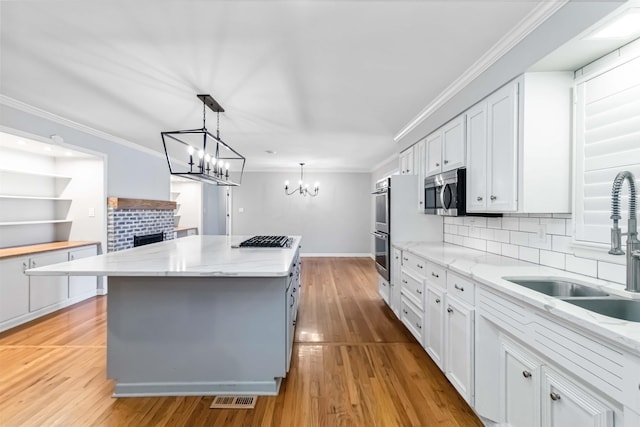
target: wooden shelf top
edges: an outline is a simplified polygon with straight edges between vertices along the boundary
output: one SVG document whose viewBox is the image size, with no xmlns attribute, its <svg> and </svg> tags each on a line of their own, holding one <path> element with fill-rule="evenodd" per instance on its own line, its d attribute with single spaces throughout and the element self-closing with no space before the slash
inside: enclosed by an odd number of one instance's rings
<svg viewBox="0 0 640 427">
<path fill-rule="evenodd" d="M 139 209 L 172 210 L 176 209 L 176 201 L 153 200 L 141 199 L 119 198 L 111 197 L 107 199 L 108 206 L 112 207 L 115 209 Z"/>
<path fill-rule="evenodd" d="M 175 231 L 183 231 L 193 229 L 197 230 L 198 227 L 194 226 L 177 226 L 179 227 L 175 227 Z"/>
<path fill-rule="evenodd" d="M 20 256 L 52 251 L 59 250 L 69 249 L 100 244 L 100 242 L 92 241 L 58 241 L 60 242 L 55 242 L 32 245 L 12 247 L 0 249 L 0 259 Z"/>
</svg>

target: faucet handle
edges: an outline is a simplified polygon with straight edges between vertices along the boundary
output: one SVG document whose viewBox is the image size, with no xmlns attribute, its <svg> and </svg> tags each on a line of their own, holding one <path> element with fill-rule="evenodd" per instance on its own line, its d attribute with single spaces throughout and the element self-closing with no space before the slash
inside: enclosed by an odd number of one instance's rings
<svg viewBox="0 0 640 427">
<path fill-rule="evenodd" d="M 611 249 L 607 253 L 614 255 L 624 255 L 625 253 L 621 248 L 621 231 L 615 223 L 614 226 L 611 230 Z"/>
</svg>

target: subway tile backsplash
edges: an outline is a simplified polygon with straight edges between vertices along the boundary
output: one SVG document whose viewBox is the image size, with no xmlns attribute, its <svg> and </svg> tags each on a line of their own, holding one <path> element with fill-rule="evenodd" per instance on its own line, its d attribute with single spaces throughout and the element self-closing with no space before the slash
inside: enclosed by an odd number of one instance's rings
<svg viewBox="0 0 640 427">
<path fill-rule="evenodd" d="M 570 214 L 507 214 L 500 218 L 474 217 L 444 217 L 444 241 L 453 244 L 514 258 L 622 284 L 627 280 L 625 266 L 587 258 L 575 257 L 571 247 L 572 237 L 572 220 Z"/>
</svg>

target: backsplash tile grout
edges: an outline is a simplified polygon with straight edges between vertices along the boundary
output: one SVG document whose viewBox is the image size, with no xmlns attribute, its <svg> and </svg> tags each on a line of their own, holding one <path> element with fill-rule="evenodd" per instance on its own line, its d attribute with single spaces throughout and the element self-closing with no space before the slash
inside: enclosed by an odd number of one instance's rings
<svg viewBox="0 0 640 427">
<path fill-rule="evenodd" d="M 624 265 L 575 256 L 571 247 L 573 231 L 572 218 L 570 214 L 506 214 L 501 218 L 471 217 L 444 217 L 444 242 L 526 261 L 609 281 L 624 284 L 626 279 L 626 270 Z M 539 229 L 543 229 L 546 235 L 544 239 L 540 239 L 537 233 Z"/>
</svg>

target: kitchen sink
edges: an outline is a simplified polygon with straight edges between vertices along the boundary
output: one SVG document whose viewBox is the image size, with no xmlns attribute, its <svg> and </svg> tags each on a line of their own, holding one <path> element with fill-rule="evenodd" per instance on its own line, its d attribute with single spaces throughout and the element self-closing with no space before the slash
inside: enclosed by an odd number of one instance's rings
<svg viewBox="0 0 640 427">
<path fill-rule="evenodd" d="M 609 294 L 595 288 L 566 280 L 562 279 L 527 279 L 504 277 L 504 279 L 511 282 L 527 288 L 547 295 L 561 298 L 566 297 L 604 297 L 609 295 Z"/>
<path fill-rule="evenodd" d="M 640 322 L 640 300 L 618 299 L 620 298 L 564 298 L 563 300 L 567 302 L 578 306 L 590 311 L 606 316 L 629 321 Z"/>
</svg>

